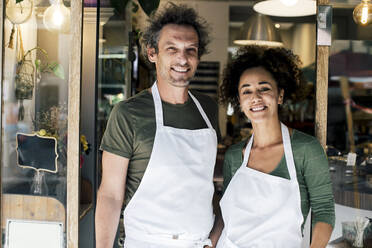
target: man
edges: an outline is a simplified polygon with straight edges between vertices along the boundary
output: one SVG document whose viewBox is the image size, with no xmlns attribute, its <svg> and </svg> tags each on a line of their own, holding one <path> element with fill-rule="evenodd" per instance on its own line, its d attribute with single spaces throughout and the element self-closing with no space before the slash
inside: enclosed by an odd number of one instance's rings
<svg viewBox="0 0 372 248">
<path fill-rule="evenodd" d="M 196 92 L 188 92 L 189 82 L 195 72 L 200 58 L 206 51 L 206 47 L 209 41 L 205 22 L 200 18 L 194 10 L 183 5 L 170 4 L 160 13 L 152 17 L 149 25 L 143 36 L 143 42 L 149 61 L 155 64 L 157 80 L 151 88 L 143 91 L 131 98 L 116 105 L 111 114 L 101 147 L 103 151 L 102 165 L 103 175 L 97 198 L 96 219 L 96 247 L 112 247 L 123 201 L 125 206 L 124 214 L 125 248 L 143 248 L 154 247 L 158 248 L 191 247 L 199 248 L 213 246 L 209 238 L 214 219 L 212 206 L 213 186 L 213 175 L 217 146 L 218 114 L 215 102 L 208 97 Z"/>
</svg>

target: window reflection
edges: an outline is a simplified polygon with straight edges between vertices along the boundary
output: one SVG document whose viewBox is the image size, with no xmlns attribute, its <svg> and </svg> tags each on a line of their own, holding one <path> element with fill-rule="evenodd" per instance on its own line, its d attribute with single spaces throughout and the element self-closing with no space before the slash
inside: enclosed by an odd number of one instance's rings
<svg viewBox="0 0 372 248">
<path fill-rule="evenodd" d="M 336 223 L 331 239 L 332 247 L 372 247 L 372 198 L 372 114 L 371 110 L 372 104 L 372 45 L 370 41 L 360 40 L 334 40 L 330 49 L 329 70 L 327 142 L 331 174 L 335 199 Z"/>
<path fill-rule="evenodd" d="M 61 26 L 51 29 L 47 26 L 50 21 L 45 14 L 51 5 L 49 1 L 15 0 L 5 1 L 3 62 L 2 127 L 2 194 L 1 209 L 3 217 L 2 231 L 5 232 L 4 225 L 9 218 L 19 218 L 28 220 L 49 221 L 61 221 L 65 226 L 66 190 L 67 136 L 67 107 L 68 93 L 69 49 L 71 37 L 68 30 L 70 18 L 68 14 L 60 16 L 54 12 L 49 16 L 54 21 L 57 15 L 61 25 L 65 17 L 67 30 Z M 48 157 L 52 151 L 57 159 L 53 170 L 40 170 L 40 163 L 46 166 L 40 159 Z M 30 143 L 26 146 L 18 146 L 17 138 L 22 134 L 23 139 L 28 136 Z M 69 13 L 71 7 L 67 4 L 63 10 Z M 43 140 L 52 140 L 56 142 L 48 143 L 36 142 Z M 23 162 L 28 161 L 26 165 L 18 160 L 21 154 Z M 38 160 L 31 157 L 39 154 Z M 53 3 L 62 3 L 62 1 L 53 1 Z M 53 210 L 58 209 L 58 214 Z M 3 245 L 6 240 L 2 239 Z"/>
</svg>

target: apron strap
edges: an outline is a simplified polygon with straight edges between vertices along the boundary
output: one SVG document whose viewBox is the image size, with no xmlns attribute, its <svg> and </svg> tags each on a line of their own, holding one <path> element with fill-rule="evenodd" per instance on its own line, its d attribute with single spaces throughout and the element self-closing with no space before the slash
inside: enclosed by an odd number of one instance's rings
<svg viewBox="0 0 372 248">
<path fill-rule="evenodd" d="M 289 131 L 287 127 L 282 123 L 281 122 L 281 127 L 283 142 L 285 157 L 287 166 L 291 180 L 296 180 L 297 182 L 297 178 L 296 173 L 294 160 L 292 150 L 291 144 Z"/>
<path fill-rule="evenodd" d="M 155 109 L 156 122 L 158 127 L 160 127 L 164 126 L 163 116 L 163 112 L 161 98 L 158 89 L 156 80 L 155 82 L 151 88 L 154 101 Z M 192 92 L 188 92 L 198 109 L 202 117 L 206 123 L 208 127 L 208 128 L 213 129 L 212 125 L 198 100 L 190 93 Z"/>
<path fill-rule="evenodd" d="M 250 153 L 253 142 L 254 134 L 252 134 L 250 139 L 245 149 L 243 162 L 242 165 L 243 166 L 247 166 L 247 165 L 249 158 Z"/>
<path fill-rule="evenodd" d="M 193 95 L 189 90 L 189 94 L 193 100 L 199 111 L 202 116 L 208 127 L 208 128 L 213 129 L 213 128 L 206 114 L 201 106 L 201 105 L 197 99 Z"/>
<path fill-rule="evenodd" d="M 281 128 L 283 143 L 284 153 L 286 161 L 287 166 L 291 180 L 297 180 L 297 179 L 294 160 L 292 150 L 289 132 L 287 127 L 282 123 L 281 124 Z M 253 133 L 245 149 L 243 162 L 242 166 L 246 166 L 248 162 L 251 148 L 252 147 L 254 134 Z"/>
<path fill-rule="evenodd" d="M 161 98 L 158 89 L 156 80 L 151 89 L 155 107 L 155 111 L 156 123 L 157 127 L 161 127 L 164 126 L 163 119 L 163 114 Z"/>
</svg>

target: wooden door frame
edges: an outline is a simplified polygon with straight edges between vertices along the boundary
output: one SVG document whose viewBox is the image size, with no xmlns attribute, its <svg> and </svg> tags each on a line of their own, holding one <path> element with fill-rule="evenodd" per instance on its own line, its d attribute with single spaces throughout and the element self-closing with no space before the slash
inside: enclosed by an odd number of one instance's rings
<svg viewBox="0 0 372 248">
<path fill-rule="evenodd" d="M 326 149 L 327 127 L 327 115 L 328 93 L 328 80 L 329 58 L 329 46 L 321 45 L 316 45 L 316 95 L 315 118 L 315 132 L 316 136 L 324 149 Z M 317 0 L 317 9 L 321 5 L 328 5 L 330 0 Z M 318 33 L 317 38 L 318 40 Z"/>
<path fill-rule="evenodd" d="M 66 222 L 67 228 L 67 233 L 66 242 L 68 248 L 78 248 L 79 242 L 79 201 L 80 197 L 79 186 L 80 177 L 79 173 L 80 143 L 80 101 L 81 79 L 82 57 L 82 36 L 83 14 L 83 0 L 75 0 L 71 2 L 71 37 L 72 35 L 70 50 L 69 76 L 68 99 L 68 123 L 67 162 L 67 218 Z"/>
<path fill-rule="evenodd" d="M 0 137 L 1 141 L 1 147 L 3 147 L 3 141 L 2 143 L 3 133 L 3 124 L 2 126 L 3 120 L 3 103 L 2 105 L 3 99 L 3 68 L 3 50 L 4 50 L 3 46 L 3 42 L 4 24 L 3 26 L 5 15 L 5 11 L 3 7 L 5 2 L 0 0 L 0 14 L 1 12 L 0 21 L 0 81 L 0 111 L 1 109 L 0 118 L 0 127 L 1 133 Z M 1 161 L 0 166 L 0 223 L 2 223 L 2 214 L 1 210 L 2 202 L 2 174 L 3 162 L 2 158 L 3 152 L 3 148 L 1 148 L 0 151 L 0 157 Z M 0 248 L 2 247 L 2 234 L 0 236 Z M 2 229 L 0 228 L 1 232 L 2 232 Z"/>
</svg>

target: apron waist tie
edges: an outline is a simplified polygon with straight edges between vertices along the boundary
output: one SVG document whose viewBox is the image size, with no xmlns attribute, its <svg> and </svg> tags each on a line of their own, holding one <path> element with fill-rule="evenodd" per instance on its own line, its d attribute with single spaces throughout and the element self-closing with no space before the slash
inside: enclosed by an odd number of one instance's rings
<svg viewBox="0 0 372 248">
<path fill-rule="evenodd" d="M 125 232 L 126 234 L 126 238 L 135 240 L 142 241 L 149 243 L 161 244 L 171 246 L 193 248 L 202 248 L 207 245 L 212 247 L 212 243 L 211 240 L 207 238 L 205 239 L 191 240 L 193 239 L 185 239 L 182 235 L 178 236 L 179 235 L 157 234 L 148 234 L 140 232 L 134 231 L 130 231 L 126 230 Z"/>
</svg>

